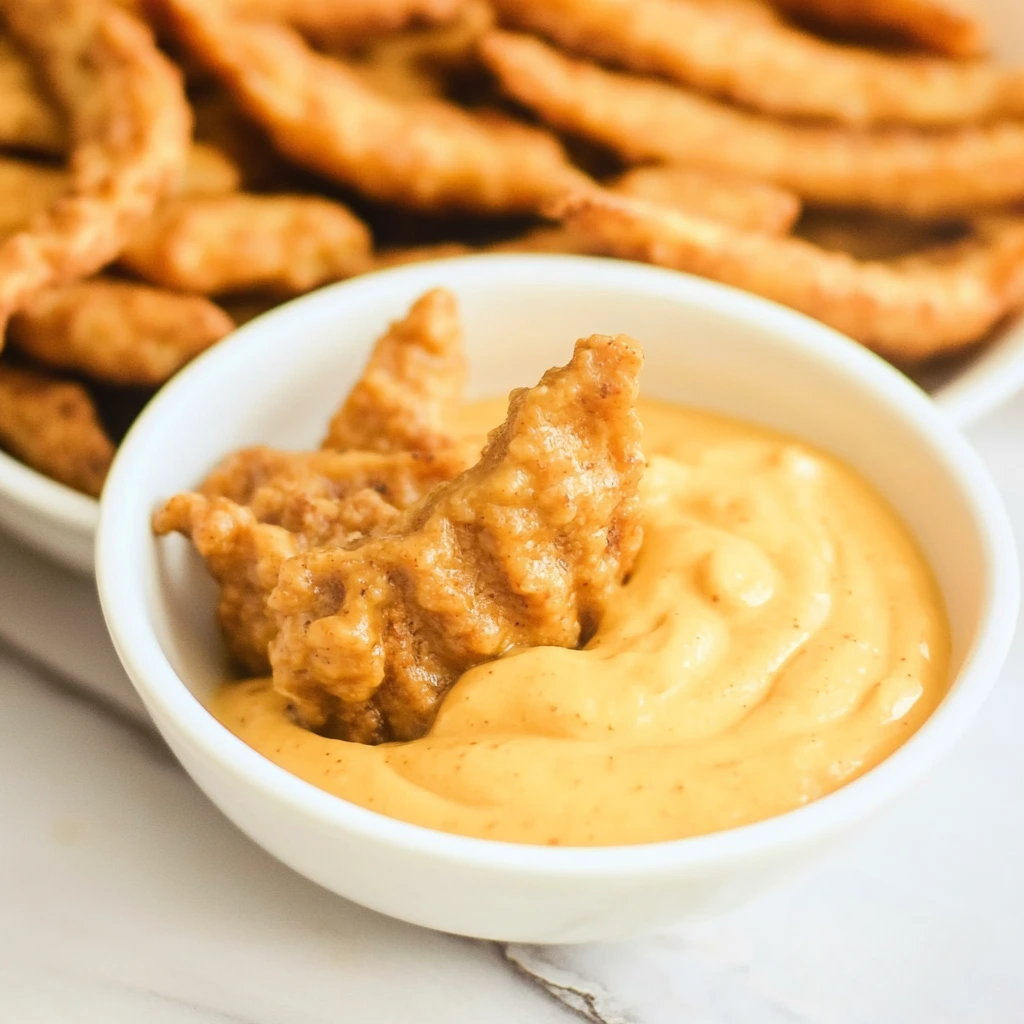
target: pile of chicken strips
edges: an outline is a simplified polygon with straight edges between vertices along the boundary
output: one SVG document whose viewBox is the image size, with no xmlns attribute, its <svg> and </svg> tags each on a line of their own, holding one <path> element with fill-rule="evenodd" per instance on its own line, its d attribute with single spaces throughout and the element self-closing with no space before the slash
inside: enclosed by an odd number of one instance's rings
<svg viewBox="0 0 1024 1024">
<path fill-rule="evenodd" d="M 904 368 L 979 344 L 1024 302 L 1024 74 L 991 61 L 985 27 L 952 0 L 223 0 L 0 0 L 0 447 L 42 473 L 88 494 L 99 494 L 118 439 L 156 387 L 237 325 L 294 295 L 381 267 L 469 252 L 569 252 L 645 261 L 711 278 L 779 301 L 836 327 Z M 424 438 L 429 457 L 395 473 L 392 509 L 411 503 L 452 454 Z M 294 473 L 328 474 L 348 442 L 316 454 Z"/>
</svg>

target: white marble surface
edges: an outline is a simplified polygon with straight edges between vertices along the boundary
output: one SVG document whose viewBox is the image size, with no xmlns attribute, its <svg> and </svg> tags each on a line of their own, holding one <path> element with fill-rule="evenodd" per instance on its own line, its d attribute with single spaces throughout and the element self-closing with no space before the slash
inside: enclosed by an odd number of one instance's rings
<svg viewBox="0 0 1024 1024">
<path fill-rule="evenodd" d="M 241 1022 L 529 1022 L 571 1021 L 573 1016 L 508 967 L 497 948 L 416 930 L 348 904 L 304 881 L 259 851 L 211 807 L 147 730 L 135 723 L 130 699 L 116 713 L 55 683 L 48 675 L 0 651 L 0 1022 L 138 1024 Z M 1024 1024 L 1024 810 L 1024 643 L 1020 638 L 999 687 L 965 742 L 931 779 L 797 881 L 725 917 L 647 941 L 556 950 L 514 949 L 510 953 L 595 1020 L 621 1024 Z M 35 644 L 71 671 L 88 666 L 117 701 L 124 683 L 105 673 L 111 655 L 80 597 L 89 587 L 55 579 L 38 603 L 0 601 L 0 627 L 22 635 L 46 602 L 70 602 L 62 627 L 38 635 Z M 1004 493 L 1024 543 L 1024 398 L 971 431 Z M 37 570 L 0 546 L 0 585 Z M 70 643 L 83 632 L 94 638 L 87 652 Z"/>
</svg>

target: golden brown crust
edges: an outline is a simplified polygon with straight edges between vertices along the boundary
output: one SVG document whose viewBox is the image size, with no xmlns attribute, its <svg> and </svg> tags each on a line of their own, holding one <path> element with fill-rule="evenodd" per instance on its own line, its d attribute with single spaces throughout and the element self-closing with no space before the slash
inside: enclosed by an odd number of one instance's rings
<svg viewBox="0 0 1024 1024">
<path fill-rule="evenodd" d="M 26 160 L 4 157 L 0 157 L 0 238 L 21 229 L 35 217 L 46 210 L 67 188 L 67 175 L 60 169 Z"/>
<path fill-rule="evenodd" d="M 533 38 L 494 32 L 482 44 L 483 55 L 507 92 L 555 126 L 601 142 L 629 161 L 661 160 L 715 167 L 782 184 L 810 201 L 828 205 L 873 208 L 919 216 L 953 216 L 1024 199 L 1024 122 L 1015 121 L 929 133 L 908 129 L 865 131 L 782 122 L 739 110 L 671 84 L 605 70 L 593 64 L 569 58 Z"/>
<path fill-rule="evenodd" d="M 28 465 L 57 481 L 94 497 L 99 495 L 114 454 L 114 447 L 99 421 L 91 399 L 80 385 L 2 362 L 0 366 L 0 446 Z"/>
<path fill-rule="evenodd" d="M 608 185 L 614 192 L 715 220 L 743 229 L 777 235 L 788 234 L 800 216 L 802 205 L 798 195 L 787 189 L 726 171 L 714 171 L 688 166 L 657 164 L 637 167 L 627 171 Z"/>
<path fill-rule="evenodd" d="M 0 0 L 0 11 L 10 31 L 31 52 L 52 91 L 68 115 L 72 144 L 69 191 L 24 229 L 0 243 L 0 324 L 44 289 L 91 273 L 113 259 L 133 230 L 146 219 L 164 196 L 180 186 L 187 158 L 191 120 L 179 73 L 157 49 L 147 25 L 104 0 Z"/>
<path fill-rule="evenodd" d="M 0 145 L 50 154 L 62 153 L 66 147 L 66 129 L 41 85 L 34 75 L 31 64 L 9 38 L 0 35 L 0 96 L 4 97 L 0 105 Z"/>
<path fill-rule="evenodd" d="M 639 548 L 638 486 L 644 463 L 635 406 L 642 357 L 636 344 L 627 338 L 595 336 L 579 342 L 569 365 L 549 371 L 535 388 L 513 392 L 506 422 L 492 433 L 478 464 L 432 492 L 391 527 L 348 548 L 315 549 L 284 563 L 268 606 L 278 615 L 279 631 L 270 648 L 275 687 L 289 698 L 301 723 L 361 742 L 416 738 L 427 731 L 445 692 L 463 671 L 521 645 L 575 646 L 592 634 L 610 592 L 622 582 Z"/>
<path fill-rule="evenodd" d="M 186 295 L 122 281 L 94 279 L 46 290 L 12 318 L 9 328 L 11 343 L 38 362 L 55 368 L 80 372 L 96 379 L 116 384 L 154 387 L 163 383 L 190 360 L 232 331 L 235 325 L 223 310 L 200 296 Z"/>
<path fill-rule="evenodd" d="M 557 141 L 548 134 L 496 114 L 471 113 L 441 101 L 402 103 L 373 91 L 345 63 L 316 53 L 294 32 L 281 25 L 218 17 L 202 10 L 200 0 L 167 0 L 179 40 L 223 82 L 243 109 L 267 131 L 277 148 L 289 158 L 378 200 L 428 210 L 458 209 L 485 212 L 529 212 L 568 182 L 583 178 L 567 161 Z"/>
<path fill-rule="evenodd" d="M 453 455 L 382 454 L 354 451 L 287 452 L 261 447 L 240 451 L 226 458 L 203 483 L 200 493 L 174 496 L 154 517 L 154 530 L 160 534 L 178 531 L 191 539 L 219 587 L 218 617 L 229 651 L 246 671 L 266 674 L 269 670 L 268 645 L 276 633 L 276 619 L 267 611 L 267 602 L 285 558 L 318 545 L 346 545 L 394 521 L 403 509 L 421 499 L 431 488 L 461 471 L 464 464 Z"/>
<path fill-rule="evenodd" d="M 202 142 L 194 142 L 189 151 L 182 191 L 186 196 L 206 196 L 221 195 L 238 191 L 241 187 L 241 171 L 235 162 L 224 152 L 213 144 Z"/>
<path fill-rule="evenodd" d="M 980 341 L 999 321 L 1024 303 L 1024 220 L 1004 218 L 978 223 L 978 237 L 968 242 L 936 248 L 912 257 L 889 261 L 859 261 L 846 254 L 826 251 L 797 238 L 773 238 L 605 193 L 592 192 L 573 197 L 552 209 L 578 230 L 587 233 L 611 255 L 663 265 L 707 277 L 759 294 L 801 311 L 839 329 L 886 356 L 907 364 Z"/>
<path fill-rule="evenodd" d="M 224 195 L 185 197 L 164 203 L 144 225 L 135 232 L 120 256 L 120 264 L 148 281 L 164 287 L 212 295 L 230 292 L 264 290 L 286 295 L 303 293 L 319 286 L 366 270 L 370 264 L 371 239 L 367 227 L 341 203 L 310 195 L 257 195 L 238 192 Z"/>
<path fill-rule="evenodd" d="M 324 46 L 346 46 L 356 44 L 374 35 L 390 33 L 407 26 L 442 23 L 454 18 L 465 4 L 465 0 L 228 0 L 227 7 L 233 15 L 259 20 L 284 22 Z"/>
<path fill-rule="evenodd" d="M 569 50 L 635 71 L 661 74 L 692 87 L 774 115 L 826 119 L 857 126 L 887 123 L 936 127 L 1024 114 L 1024 76 L 986 63 L 951 61 L 936 57 L 899 55 L 825 41 L 775 18 L 750 19 L 745 13 L 702 0 L 498 0 L 498 10 L 509 25 L 542 33 Z"/>
<path fill-rule="evenodd" d="M 843 29 L 883 29 L 897 32 L 909 41 L 955 58 L 970 58 L 982 55 L 988 51 L 988 32 L 974 10 L 956 0 L 772 0 L 776 5 L 792 14 L 806 16 Z"/>
<path fill-rule="evenodd" d="M 341 451 L 352 449 L 382 452 L 438 452 L 456 447 L 458 442 L 450 426 L 450 414 L 462 398 L 466 376 L 461 325 L 454 296 L 445 289 L 435 289 L 420 297 L 403 319 L 393 322 L 376 344 L 363 374 L 331 421 L 323 446 Z"/>
</svg>

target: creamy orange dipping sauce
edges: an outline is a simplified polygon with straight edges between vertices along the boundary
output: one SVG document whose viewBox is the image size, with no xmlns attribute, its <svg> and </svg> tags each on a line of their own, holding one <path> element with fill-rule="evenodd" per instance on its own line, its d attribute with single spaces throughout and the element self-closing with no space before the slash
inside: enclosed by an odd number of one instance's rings
<svg viewBox="0 0 1024 1024">
<path fill-rule="evenodd" d="M 524 843 L 572 845 L 632 844 L 682 838 L 749 823 L 787 811 L 831 792 L 876 765 L 906 741 L 936 707 L 947 689 L 949 639 L 944 609 L 931 573 L 902 523 L 865 482 L 839 462 L 803 444 L 744 423 L 662 404 L 640 402 L 649 466 L 644 480 L 645 540 L 636 566 L 586 650 L 524 649 L 467 672 L 449 693 L 429 736 L 413 742 L 372 747 L 319 737 L 292 724 L 284 702 L 264 680 L 230 683 L 214 696 L 210 710 L 237 736 L 286 770 L 340 797 L 389 816 L 447 832 Z M 504 401 L 476 405 L 467 418 L 467 433 L 475 436 L 504 417 Z"/>
</svg>

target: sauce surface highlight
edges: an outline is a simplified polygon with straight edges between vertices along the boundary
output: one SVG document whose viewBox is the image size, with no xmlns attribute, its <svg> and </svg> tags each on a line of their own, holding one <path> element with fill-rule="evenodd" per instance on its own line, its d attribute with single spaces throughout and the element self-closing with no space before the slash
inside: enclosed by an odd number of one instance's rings
<svg viewBox="0 0 1024 1024">
<path fill-rule="evenodd" d="M 947 688 L 949 639 L 944 610 L 930 571 L 899 519 L 863 480 L 836 460 L 780 435 L 735 420 L 643 400 L 639 406 L 649 464 L 643 483 L 645 539 L 637 564 L 586 650 L 538 648 L 516 651 L 466 673 L 447 696 L 431 733 L 417 741 L 372 747 L 316 736 L 290 721 L 285 702 L 263 679 L 228 684 L 214 695 L 209 709 L 234 734 L 284 769 L 338 796 L 389 816 L 447 832 L 515 842 L 558 845 L 618 845 L 676 839 L 742 825 L 785 812 L 825 795 L 878 764 L 909 738 L 941 701 Z M 474 404 L 465 413 L 466 436 L 480 437 L 505 414 L 502 400 Z"/>
</svg>

